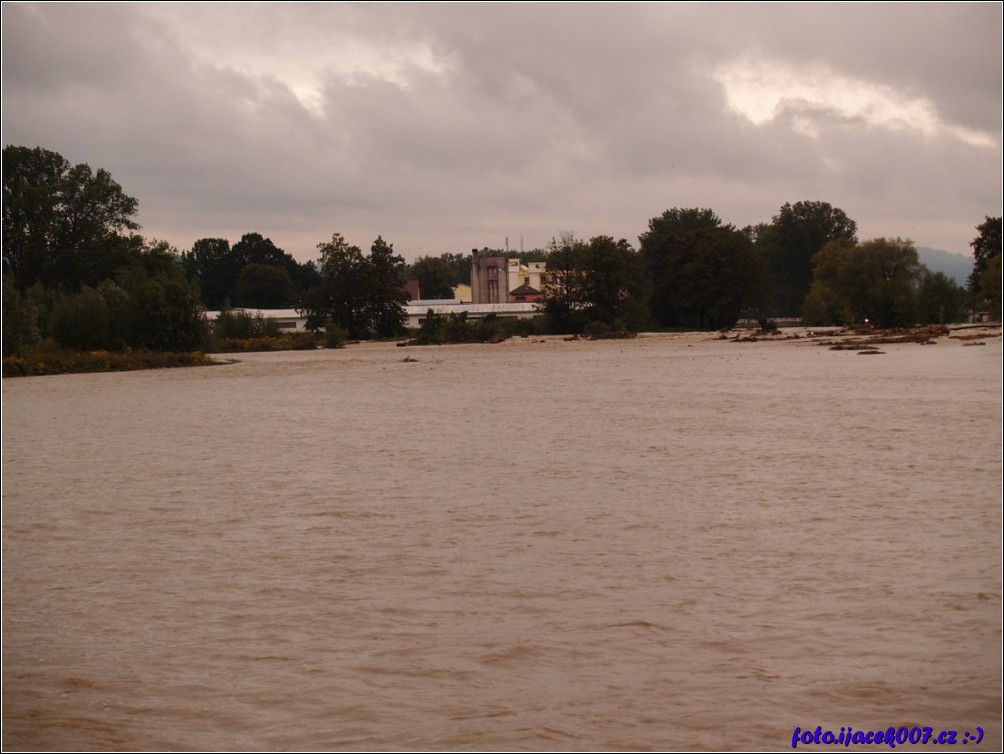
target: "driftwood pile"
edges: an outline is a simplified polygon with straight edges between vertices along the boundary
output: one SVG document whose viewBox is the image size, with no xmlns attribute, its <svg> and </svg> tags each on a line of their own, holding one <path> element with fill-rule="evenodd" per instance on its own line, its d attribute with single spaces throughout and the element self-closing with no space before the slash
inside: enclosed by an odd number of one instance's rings
<svg viewBox="0 0 1004 754">
<path fill-rule="evenodd" d="M 862 355 L 883 354 L 878 346 L 887 344 L 914 343 L 921 345 L 930 345 L 945 337 L 962 341 L 965 346 L 986 345 L 986 339 L 1001 337 L 1001 326 L 997 324 L 957 325 L 950 328 L 946 325 L 933 325 L 904 328 L 877 329 L 873 328 L 848 328 L 815 332 L 810 330 L 803 333 L 781 333 L 761 330 L 740 332 L 733 335 L 722 333 L 719 338 L 741 343 L 781 340 L 800 339 L 841 351 L 855 351 Z"/>
<path fill-rule="evenodd" d="M 834 341 L 824 341 L 822 345 L 829 345 L 831 350 L 855 350 L 863 353 L 877 351 L 877 346 L 881 344 L 908 343 L 916 343 L 922 345 L 930 345 L 935 343 L 935 338 L 949 335 L 949 328 L 944 325 L 931 325 L 923 327 L 841 331 L 838 335 L 847 332 L 849 336 L 846 340 Z"/>
</svg>

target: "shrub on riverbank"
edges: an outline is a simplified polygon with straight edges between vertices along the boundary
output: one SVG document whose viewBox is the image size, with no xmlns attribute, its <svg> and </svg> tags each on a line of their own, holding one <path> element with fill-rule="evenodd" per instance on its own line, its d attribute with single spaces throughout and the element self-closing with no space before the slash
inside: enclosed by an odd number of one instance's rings
<svg viewBox="0 0 1004 754">
<path fill-rule="evenodd" d="M 206 351 L 212 353 L 255 352 L 264 352 L 298 350 L 311 350 L 316 348 L 318 344 L 318 337 L 312 333 L 291 333 L 286 335 L 239 338 L 234 337 L 226 338 L 214 337 Z"/>
<path fill-rule="evenodd" d="M 637 337 L 637 333 L 631 330 L 627 329 L 622 321 L 617 320 L 612 327 L 601 321 L 596 321 L 588 323 L 585 327 L 585 334 L 587 338 L 591 340 L 614 339 L 632 339 Z"/>
<path fill-rule="evenodd" d="M 118 371 L 179 367 L 206 366 L 215 363 L 201 351 L 195 351 L 178 353 L 127 349 L 120 351 L 97 350 L 89 351 L 76 351 L 59 348 L 49 341 L 41 343 L 22 354 L 3 359 L 2 372 L 4 377 L 29 376 Z"/>
<path fill-rule="evenodd" d="M 459 314 L 438 315 L 430 310 L 416 337 L 406 342 L 412 345 L 431 345 L 465 343 L 498 343 L 513 337 L 541 334 L 546 331 L 545 318 L 519 319 L 500 318 L 492 314 L 478 320 L 468 320 L 465 313 Z"/>
<path fill-rule="evenodd" d="M 276 320 L 267 318 L 260 313 L 254 314 L 245 311 L 226 308 L 211 322 L 206 348 L 209 353 L 242 352 L 267 352 L 291 350 L 310 350 L 317 347 L 322 337 L 314 333 L 294 332 L 283 332 Z"/>
</svg>

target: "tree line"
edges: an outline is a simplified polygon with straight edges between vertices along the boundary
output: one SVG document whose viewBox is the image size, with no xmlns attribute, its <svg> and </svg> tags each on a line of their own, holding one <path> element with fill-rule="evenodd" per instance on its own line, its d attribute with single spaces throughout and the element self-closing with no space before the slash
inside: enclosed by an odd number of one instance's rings
<svg viewBox="0 0 1004 754">
<path fill-rule="evenodd" d="M 711 208 L 673 208 L 650 220 L 636 251 L 627 242 L 600 235 L 584 242 L 567 233 L 552 241 L 547 254 L 548 270 L 553 272 L 544 309 L 564 331 L 581 331 L 591 322 L 635 330 L 653 328 L 725 329 L 746 318 L 766 325 L 778 318 L 798 318 L 808 325 L 839 325 L 870 324 L 883 327 L 962 321 L 969 315 L 969 302 L 1000 319 L 1000 218 L 986 218 L 973 242 L 976 266 L 970 285 L 971 295 L 942 272 L 933 272 L 921 264 L 912 242 L 899 238 L 858 241 L 856 223 L 839 209 L 819 200 L 784 204 L 771 222 L 742 228 L 725 223 Z"/>
<path fill-rule="evenodd" d="M 198 291 L 179 266 L 177 251 L 165 242 L 136 235 L 138 201 L 127 195 L 106 170 L 93 171 L 88 165 L 72 165 L 60 155 L 47 149 L 7 146 L 3 151 L 3 356 L 21 353 L 46 337 L 63 346 L 79 350 L 140 348 L 156 351 L 184 352 L 202 348 L 206 328 Z"/>
<path fill-rule="evenodd" d="M 471 282 L 471 256 L 454 252 L 420 257 L 410 265 L 380 236 L 366 253 L 337 233 L 317 246 L 317 261 L 301 263 L 258 232 L 247 233 L 233 244 L 223 238 L 203 238 L 181 253 L 167 242 L 140 236 L 135 218 L 139 206 L 105 170 L 72 164 L 56 152 L 8 145 L 3 151 L 3 355 L 17 354 L 43 338 L 80 350 L 140 348 L 178 352 L 203 348 L 209 331 L 203 310 L 297 308 L 306 315 L 309 328 L 336 330 L 353 339 L 400 335 L 405 322 L 403 280 L 419 279 L 423 298 L 452 298 L 455 285 Z M 636 248 L 626 240 L 603 235 L 581 240 L 567 232 L 554 237 L 547 247 L 517 254 L 495 249 L 498 255 L 545 262 L 548 273 L 540 329 L 555 332 L 581 332 L 591 325 L 634 330 L 665 328 L 723 329 L 744 318 L 765 321 L 781 317 L 801 317 L 807 325 L 870 323 L 883 326 L 958 321 L 971 310 L 986 310 L 999 320 L 1001 293 L 1001 218 L 986 217 L 973 241 L 974 267 L 966 290 L 920 264 L 912 242 L 901 239 L 858 240 L 856 223 L 839 209 L 819 200 L 784 204 L 770 222 L 738 229 L 707 208 L 672 208 L 651 219 Z"/>
</svg>

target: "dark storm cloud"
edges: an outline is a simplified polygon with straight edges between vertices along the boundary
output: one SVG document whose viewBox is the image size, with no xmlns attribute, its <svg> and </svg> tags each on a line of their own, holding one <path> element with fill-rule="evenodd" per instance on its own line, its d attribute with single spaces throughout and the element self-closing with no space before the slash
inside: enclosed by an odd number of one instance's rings
<svg viewBox="0 0 1004 754">
<path fill-rule="evenodd" d="M 199 237 L 261 232 L 300 258 L 313 257 L 315 245 L 339 231 L 362 247 L 380 233 L 408 255 L 514 242 L 541 245 L 562 230 L 637 238 L 650 218 L 673 206 L 708 206 L 736 225 L 769 220 L 784 201 L 829 200 L 858 221 L 863 236 L 912 236 L 917 243 L 965 253 L 975 225 L 1000 206 L 1000 6 L 995 4 L 824 5 L 616 4 L 237 4 L 31 5 L 3 5 L 4 142 L 52 148 L 71 160 L 107 168 L 140 203 L 144 232 L 186 247 Z M 749 103 L 777 103 L 777 111 L 742 112 L 743 86 L 763 88 Z"/>
<path fill-rule="evenodd" d="M 844 72 L 867 80 L 876 80 L 929 98 L 946 118 L 993 132 L 1000 132 L 1001 48 L 1001 12 L 998 3 L 866 3 L 862 4 L 803 4 L 774 7 L 773 11 L 745 10 L 744 22 L 757 25 L 757 36 L 766 41 L 759 47 L 766 56 L 775 52 L 800 63 L 825 62 Z"/>
</svg>

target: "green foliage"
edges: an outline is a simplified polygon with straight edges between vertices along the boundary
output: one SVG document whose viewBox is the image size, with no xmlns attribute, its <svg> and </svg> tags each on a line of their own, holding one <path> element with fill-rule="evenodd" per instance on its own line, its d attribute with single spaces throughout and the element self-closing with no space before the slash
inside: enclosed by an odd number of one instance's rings
<svg viewBox="0 0 1004 754">
<path fill-rule="evenodd" d="M 406 320 L 404 305 L 408 297 L 401 285 L 405 266 L 403 259 L 393 253 L 393 248 L 380 237 L 372 244 L 370 256 L 365 256 L 357 246 L 349 245 L 342 235 L 335 233 L 329 243 L 319 244 L 321 276 L 321 283 L 305 293 L 302 309 L 306 316 L 308 329 L 318 330 L 330 320 L 346 330 L 352 339 L 394 336 L 402 331 Z"/>
<path fill-rule="evenodd" d="M 365 312 L 368 267 L 366 259 L 358 247 L 349 245 L 342 235 L 335 233 L 330 243 L 319 244 L 322 283 L 305 294 L 304 305 L 308 329 L 319 330 L 331 321 L 345 328 L 354 339 L 369 336 L 369 324 Z"/>
<path fill-rule="evenodd" d="M 234 294 L 234 301 L 238 306 L 265 309 L 278 309 L 291 307 L 297 299 L 297 293 L 292 279 L 288 271 L 277 265 L 254 263 L 246 265 L 241 271 Z"/>
<path fill-rule="evenodd" d="M 599 339 L 604 337 L 611 331 L 610 327 L 606 322 L 600 321 L 593 321 L 586 324 L 584 331 L 589 338 L 595 339 Z"/>
<path fill-rule="evenodd" d="M 583 266 L 584 242 L 575 238 L 572 233 L 566 232 L 551 241 L 548 247 L 548 253 L 546 266 L 547 276 L 544 286 L 544 311 L 549 325 L 556 333 L 581 333 L 586 323 L 586 317 L 582 311 L 584 298 L 583 279 L 586 273 Z"/>
<path fill-rule="evenodd" d="M 314 350 L 317 346 L 317 336 L 311 333 L 287 333 L 274 336 L 264 336 L 244 338 L 232 337 L 214 337 L 209 345 L 208 351 L 215 353 L 254 352 L 269 352 L 299 350 Z"/>
<path fill-rule="evenodd" d="M 236 259 L 240 270 L 233 293 L 234 300 L 239 300 L 236 289 L 240 284 L 240 274 L 248 265 L 261 265 L 280 268 L 285 270 L 293 287 L 293 297 L 286 296 L 289 303 L 293 303 L 300 293 L 318 282 L 319 278 L 316 270 L 311 263 L 299 263 L 289 254 L 274 245 L 272 241 L 258 233 L 247 233 L 233 246 L 232 254 Z M 267 308 L 262 304 L 253 304 L 261 308 Z M 276 295 L 273 291 L 272 296 Z"/>
<path fill-rule="evenodd" d="M 103 297 L 97 290 L 84 286 L 79 293 L 63 295 L 57 302 L 51 314 L 49 330 L 56 343 L 63 347 L 81 350 L 107 349 L 111 343 L 111 319 L 108 306 Z"/>
<path fill-rule="evenodd" d="M 277 321 L 268 318 L 259 313 L 236 310 L 227 307 L 221 311 L 216 319 L 211 324 L 212 335 L 207 349 L 213 352 L 246 352 L 263 351 L 306 350 L 316 348 L 317 336 L 310 333 L 284 333 L 280 328 Z"/>
<path fill-rule="evenodd" d="M 588 338 L 593 340 L 608 339 L 631 339 L 637 337 L 637 332 L 633 330 L 628 329 L 623 321 L 617 320 L 611 325 L 601 321 L 594 321 L 587 324 L 585 330 L 585 334 Z"/>
<path fill-rule="evenodd" d="M 722 225 L 720 218 L 710 209 L 672 209 L 649 221 L 649 231 L 640 237 L 642 261 L 649 277 L 651 312 L 662 326 L 704 329 L 720 329 L 730 327 L 741 317 L 754 315 L 763 307 L 766 296 L 763 260 L 747 234 L 730 225 Z"/>
<path fill-rule="evenodd" d="M 443 320 L 441 330 L 443 342 L 451 343 L 474 342 L 491 342 L 498 339 L 501 332 L 498 316 L 491 315 L 468 323 L 466 314 L 455 315 L 451 314 Z"/>
<path fill-rule="evenodd" d="M 471 285 L 472 257 L 470 254 L 453 253 L 443 253 L 438 258 L 444 261 L 452 270 L 456 280 L 456 284 Z"/>
<path fill-rule="evenodd" d="M 826 282 L 817 278 L 813 283 L 804 303 L 802 320 L 804 324 L 809 326 L 832 325 L 846 326 L 854 322 L 855 313 L 846 296 L 841 295 L 838 285 L 834 282 Z"/>
<path fill-rule="evenodd" d="M 991 318 L 1000 322 L 1002 315 L 1002 268 L 1001 255 L 999 254 L 989 260 L 987 267 L 979 277 L 976 297 L 977 303 L 990 313 Z"/>
<path fill-rule="evenodd" d="M 175 267 L 169 271 L 164 271 L 151 275 L 141 271 L 134 271 L 124 286 L 129 296 L 127 315 L 129 328 L 128 337 L 130 345 L 135 347 L 179 352 L 204 348 L 207 332 L 207 325 L 195 287 L 185 279 L 179 268 Z"/>
<path fill-rule="evenodd" d="M 509 259 L 516 259 L 522 264 L 527 264 L 533 262 L 547 262 L 550 251 L 549 247 L 542 249 L 538 248 L 527 250 L 500 249 L 490 250 L 486 248 L 482 250 L 482 254 L 489 253 Z"/>
<path fill-rule="evenodd" d="M 137 370 L 142 369 L 200 366 L 214 364 L 202 351 L 177 353 L 140 350 L 110 351 L 103 350 L 81 351 L 60 349 L 51 341 L 44 341 L 31 347 L 23 354 L 3 358 L 3 377 L 53 375 L 58 374 Z"/>
<path fill-rule="evenodd" d="M 415 345 L 431 345 L 465 343 L 497 343 L 515 336 L 529 336 L 542 333 L 543 318 L 525 319 L 501 318 L 493 314 L 474 320 L 469 320 L 466 313 L 441 315 L 430 309 L 422 323 L 419 332 L 411 342 Z"/>
<path fill-rule="evenodd" d="M 588 320 L 599 321 L 611 326 L 626 313 L 625 303 L 638 288 L 638 276 L 640 267 L 639 256 L 625 239 L 615 241 L 611 236 L 595 236 L 582 249 L 581 269 L 585 273 L 581 283 L 582 298 Z"/>
<path fill-rule="evenodd" d="M 127 347 L 130 342 L 129 295 L 121 286 L 110 280 L 104 280 L 95 288 L 104 301 L 109 314 L 108 347 L 114 349 L 121 349 Z"/>
<path fill-rule="evenodd" d="M 240 274 L 240 263 L 236 256 L 231 255 L 229 240 L 217 238 L 204 238 L 195 241 L 190 251 L 182 254 L 181 262 L 186 275 L 199 283 L 201 299 L 208 309 L 222 309 L 226 301 L 231 298 Z"/>
<path fill-rule="evenodd" d="M 917 253 L 909 240 L 879 238 L 860 244 L 848 241 L 834 241 L 829 243 L 816 255 L 814 279 L 804 306 L 804 322 L 809 325 L 846 325 L 867 323 L 882 327 L 908 326 L 914 324 L 916 319 L 915 289 L 920 272 Z"/>
<path fill-rule="evenodd" d="M 468 322 L 467 313 L 440 315 L 429 309 L 425 318 L 422 323 L 418 334 L 414 341 L 415 345 L 435 345 L 447 343 L 469 343 L 482 341 L 478 328 L 473 322 Z M 493 322 L 489 327 L 495 327 Z"/>
<path fill-rule="evenodd" d="M 426 314 L 420 325 L 419 332 L 413 341 L 416 345 L 435 345 L 445 343 L 443 332 L 445 323 L 445 317 L 437 314 L 430 308 Z"/>
<path fill-rule="evenodd" d="M 199 283 L 201 297 L 207 309 L 222 309 L 228 300 L 237 302 L 243 306 L 258 308 L 284 308 L 298 303 L 301 293 L 319 282 L 319 276 L 312 264 L 302 264 L 259 233 L 247 233 L 231 248 L 229 241 L 219 238 L 198 239 L 189 251 L 181 255 L 181 263 L 186 275 Z"/>
<path fill-rule="evenodd" d="M 974 267 L 969 279 L 969 284 L 977 310 L 990 312 L 995 321 L 1001 319 L 1001 266 L 1002 244 L 1002 217 L 987 217 L 982 225 L 977 226 L 978 235 L 971 243 L 974 256 Z"/>
<path fill-rule="evenodd" d="M 367 301 L 366 310 L 371 322 L 370 326 L 377 337 L 390 337 L 398 334 L 403 330 L 407 317 L 404 308 L 408 296 L 401 286 L 405 264 L 403 258 L 394 254 L 393 247 L 378 236 L 372 245 L 368 261 L 369 271 L 367 278 Z"/>
<path fill-rule="evenodd" d="M 966 292 L 943 272 L 933 272 L 921 264 L 916 297 L 916 324 L 946 324 L 963 321 L 966 317 Z"/>
<path fill-rule="evenodd" d="M 34 315 L 37 329 L 42 340 L 49 337 L 48 325 L 56 302 L 60 297 L 58 291 L 48 288 L 41 283 L 36 283 L 25 292 L 24 298 Z"/>
<path fill-rule="evenodd" d="M 453 299 L 453 289 L 458 283 L 459 276 L 456 267 L 441 257 L 420 256 L 411 266 L 407 272 L 407 276 L 418 280 L 422 299 Z"/>
<path fill-rule="evenodd" d="M 974 263 L 974 268 L 971 278 L 971 282 L 975 281 L 987 268 L 991 260 L 996 257 L 1000 257 L 1002 252 L 1002 218 L 986 216 L 984 222 L 977 227 L 978 234 L 970 244 L 973 249 Z"/>
<path fill-rule="evenodd" d="M 2 349 L 4 357 L 22 353 L 29 347 L 40 339 L 39 333 L 35 318 L 35 314 L 31 306 L 21 295 L 14 283 L 13 275 L 6 272 L 3 276 L 2 311 Z"/>
<path fill-rule="evenodd" d="M 761 225 L 748 229 L 747 234 L 753 238 L 766 261 L 772 294 L 772 311 L 775 316 L 799 316 L 802 312 L 802 306 L 813 279 L 812 258 L 830 241 L 856 242 L 856 223 L 841 210 L 821 201 L 802 201 L 794 204 L 785 203 L 769 225 Z"/>
<path fill-rule="evenodd" d="M 131 219 L 138 211 L 138 200 L 126 195 L 106 170 L 93 171 L 86 163 L 73 166 L 59 154 L 46 149 L 8 146 L 3 149 L 3 221 L 4 259 L 21 292 L 39 282 L 49 287 L 75 291 L 80 284 L 93 285 L 108 277 L 137 251 L 135 239 L 123 233 L 140 227 Z"/>
<path fill-rule="evenodd" d="M 331 348 L 342 348 L 348 340 L 349 332 L 338 324 L 332 320 L 327 320 L 325 327 L 324 339 L 326 347 Z"/>
<path fill-rule="evenodd" d="M 33 313 L 40 337 L 50 337 L 63 347 L 89 351 L 115 350 L 130 347 L 185 351 L 202 348 L 205 331 L 197 290 L 188 283 L 179 265 L 179 254 L 168 243 L 125 234 L 139 227 L 131 218 L 139 207 L 104 170 L 93 171 L 86 164 L 72 166 L 58 154 L 40 148 L 6 147 L 3 154 L 4 226 L 4 261 L 19 291 L 26 291 L 27 311 Z M 10 296 L 12 306 L 25 300 Z M 11 325 L 18 321 L 12 312 Z"/>
<path fill-rule="evenodd" d="M 566 233 L 554 239 L 548 247 L 544 307 L 549 323 L 557 332 L 580 333 L 590 322 L 601 322 L 609 326 L 633 312 L 632 295 L 637 296 L 640 289 L 640 265 L 638 255 L 626 240 L 615 241 L 611 236 L 595 236 L 587 242 L 575 239 L 572 234 Z"/>
<path fill-rule="evenodd" d="M 218 339 L 244 339 L 270 337 L 276 337 L 280 335 L 280 329 L 276 321 L 266 318 L 261 314 L 252 314 L 246 311 L 227 309 L 222 310 L 215 321 L 211 323 L 213 335 Z"/>
</svg>

